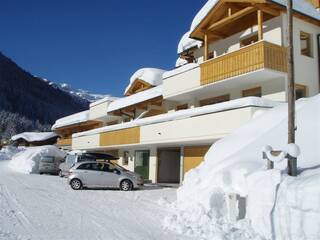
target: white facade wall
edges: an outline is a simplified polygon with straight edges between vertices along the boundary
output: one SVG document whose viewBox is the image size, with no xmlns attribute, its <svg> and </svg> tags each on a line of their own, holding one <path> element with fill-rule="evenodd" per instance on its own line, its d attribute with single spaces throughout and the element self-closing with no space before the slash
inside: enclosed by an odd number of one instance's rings
<svg viewBox="0 0 320 240">
<path fill-rule="evenodd" d="M 98 148 L 100 145 L 100 135 L 98 134 L 95 135 L 85 136 L 82 137 L 72 138 L 72 148 L 73 150 L 86 149 L 91 149 Z"/>
<path fill-rule="evenodd" d="M 216 113 L 209 114 L 190 118 L 143 126 L 140 127 L 140 144 L 149 144 L 172 143 L 194 142 L 204 140 L 210 140 L 219 139 L 225 136 L 251 119 L 256 108 L 247 108 L 239 109 Z"/>
</svg>

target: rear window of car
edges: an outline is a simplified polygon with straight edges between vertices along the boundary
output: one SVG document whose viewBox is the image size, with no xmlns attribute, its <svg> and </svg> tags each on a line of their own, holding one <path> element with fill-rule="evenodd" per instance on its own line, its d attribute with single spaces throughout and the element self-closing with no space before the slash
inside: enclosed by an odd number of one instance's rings
<svg viewBox="0 0 320 240">
<path fill-rule="evenodd" d="M 82 170 L 91 170 L 92 168 L 91 164 L 89 163 L 84 163 L 86 164 L 81 164 L 80 167 L 79 165 L 77 169 Z"/>
</svg>

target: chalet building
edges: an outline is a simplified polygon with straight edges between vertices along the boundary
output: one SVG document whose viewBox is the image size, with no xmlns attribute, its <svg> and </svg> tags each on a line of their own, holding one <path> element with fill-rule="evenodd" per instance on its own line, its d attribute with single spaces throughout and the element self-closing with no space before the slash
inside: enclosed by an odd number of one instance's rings
<svg viewBox="0 0 320 240">
<path fill-rule="evenodd" d="M 36 146 L 53 145 L 57 143 L 57 138 L 58 140 L 59 135 L 53 132 L 25 132 L 12 136 L 11 141 L 12 144 L 16 146 L 27 146 L 29 147 Z"/>
<path fill-rule="evenodd" d="M 153 182 L 164 183 L 180 183 L 187 172 L 201 163 L 210 146 L 215 142 L 249 121 L 255 116 L 287 100 L 287 24 L 285 0 L 243 0 L 239 1 L 225 0 L 209 0 L 194 18 L 190 28 L 182 38 L 178 46 L 178 58 L 175 69 L 169 71 L 151 68 L 140 69 L 132 76 L 122 99 L 105 99 L 91 105 L 88 111 L 57 120 L 53 130 L 62 136 L 64 141 L 74 149 L 107 152 L 113 151 L 119 154 L 119 164 L 142 175 Z M 320 1 L 296 0 L 294 4 L 294 51 L 296 86 L 296 97 L 301 98 L 319 94 L 319 54 L 320 14 L 318 10 Z"/>
</svg>

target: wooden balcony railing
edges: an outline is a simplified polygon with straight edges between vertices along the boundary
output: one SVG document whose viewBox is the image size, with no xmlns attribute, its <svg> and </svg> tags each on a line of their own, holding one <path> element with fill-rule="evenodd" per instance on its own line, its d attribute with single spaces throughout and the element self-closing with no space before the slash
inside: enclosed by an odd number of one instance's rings
<svg viewBox="0 0 320 240">
<path fill-rule="evenodd" d="M 131 128 L 118 130 L 102 133 L 100 135 L 100 146 L 107 146 L 118 145 L 135 144 L 140 143 L 140 127 L 135 127 Z"/>
<path fill-rule="evenodd" d="M 72 144 L 72 138 L 60 138 L 59 140 L 58 138 L 57 145 L 62 146 L 71 146 Z"/>
<path fill-rule="evenodd" d="M 256 43 L 238 50 L 234 52 L 209 60 L 200 65 L 201 71 L 201 85 L 205 85 L 247 73 L 261 69 L 266 68 L 282 72 L 287 72 L 287 49 L 278 45 L 263 41 L 261 41 Z"/>
</svg>

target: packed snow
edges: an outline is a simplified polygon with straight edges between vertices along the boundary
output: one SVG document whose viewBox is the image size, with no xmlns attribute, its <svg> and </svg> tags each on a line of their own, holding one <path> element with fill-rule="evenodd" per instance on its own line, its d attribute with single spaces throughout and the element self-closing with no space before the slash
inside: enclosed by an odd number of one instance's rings
<svg viewBox="0 0 320 240">
<path fill-rule="evenodd" d="M 182 66 L 189 63 L 188 62 L 186 59 L 184 59 L 179 57 L 176 61 L 175 66 L 177 68 Z"/>
<path fill-rule="evenodd" d="M 0 161 L 0 240 L 64 240 L 86 240 L 91 239 L 96 240 L 100 239 L 125 240 L 129 239 L 146 240 L 161 240 L 166 239 L 183 240 L 194 239 L 168 231 L 162 231 L 161 220 L 171 211 L 160 204 L 159 199 L 163 198 L 170 202 L 175 200 L 176 189 L 170 188 L 161 188 L 153 185 L 147 186 L 140 190 L 129 192 L 114 190 L 87 190 L 75 191 L 71 189 L 66 180 L 55 176 L 38 175 L 36 174 L 28 175 L 14 172 L 7 168 L 8 161 Z"/>
<path fill-rule="evenodd" d="M 41 157 L 46 156 L 51 156 L 62 160 L 65 157 L 66 153 L 55 146 L 49 145 L 48 146 L 32 147 L 25 148 L 24 150 L 16 154 L 12 157 L 12 159 L 9 164 L 9 167 L 14 171 L 27 174 L 34 173 L 39 173 L 39 164 Z"/>
<path fill-rule="evenodd" d="M 136 80 L 141 80 L 153 86 L 158 86 L 162 84 L 162 76 L 165 71 L 166 70 L 154 68 L 143 68 L 138 70 L 131 76 L 129 85 L 126 87 L 125 92 L 124 94 L 128 93 L 127 92 L 132 86 Z"/>
<path fill-rule="evenodd" d="M 114 97 L 110 95 L 108 96 L 107 96 L 97 101 L 90 103 L 90 107 L 93 107 L 101 104 L 107 102 L 112 102 L 120 98 L 116 97 Z"/>
<path fill-rule="evenodd" d="M 71 115 L 70 115 L 66 117 L 58 119 L 52 127 L 52 130 L 55 130 L 62 127 L 71 125 L 80 123 L 85 122 L 89 120 L 89 110 L 85 111 L 84 111 Z"/>
<path fill-rule="evenodd" d="M 189 31 L 184 34 L 179 42 L 177 52 L 179 54 L 194 47 L 196 47 L 200 48 L 202 46 L 202 42 L 194 39 L 190 38 L 190 31 Z"/>
<path fill-rule="evenodd" d="M 110 104 L 108 107 L 107 112 L 111 112 L 120 109 L 130 106 L 158 97 L 162 96 L 162 85 L 155 87 L 146 90 L 126 97 L 120 98 L 117 100 L 111 103 Z"/>
<path fill-rule="evenodd" d="M 23 139 L 28 142 L 35 142 L 48 140 L 53 138 L 57 138 L 58 136 L 56 133 L 52 132 L 25 132 L 18 134 L 11 137 L 11 140 L 14 141 L 18 140 L 19 139 Z"/>
<path fill-rule="evenodd" d="M 195 68 L 199 67 L 199 64 L 195 63 L 187 63 L 189 64 L 184 64 L 184 65 L 170 71 L 168 71 L 163 74 L 163 78 L 164 80 L 173 76 L 178 75 L 185 72 L 189 71 Z"/>
<path fill-rule="evenodd" d="M 87 131 L 73 134 L 73 137 L 88 136 L 94 134 L 133 127 L 146 125 L 182 119 L 193 117 L 201 115 L 230 110 L 247 107 L 255 107 L 268 108 L 276 106 L 281 103 L 266 99 L 255 97 L 248 97 L 229 101 L 212 105 L 183 110 L 162 114 L 155 116 L 137 119 L 130 122 L 108 126 Z M 113 103 L 109 106 L 111 107 Z M 132 95 L 134 96 L 138 94 Z"/>
<path fill-rule="evenodd" d="M 299 148 L 291 145 L 287 147 L 287 104 L 282 104 L 261 114 L 225 138 L 218 141 L 212 145 L 205 157 L 205 161 L 198 167 L 188 172 L 181 187 L 177 190 L 177 201 L 169 206 L 176 211 L 163 221 L 165 228 L 186 233 L 191 236 L 196 236 L 200 239 L 261 239 L 300 240 L 320 239 L 320 174 L 320 150 L 319 146 L 320 138 L 320 95 L 310 98 L 297 101 L 296 110 L 297 122 L 296 141 Z M 271 149 L 264 146 L 271 145 L 274 150 L 285 150 L 294 155 L 299 155 L 298 160 L 299 175 L 297 178 L 291 177 L 286 174 L 287 161 L 275 162 L 275 170 L 266 170 L 266 163 L 262 158 L 262 151 Z M 238 206 L 234 207 L 231 203 L 232 196 L 236 196 Z M 246 217 L 237 221 L 232 218 L 233 214 L 240 218 Z"/>
</svg>

